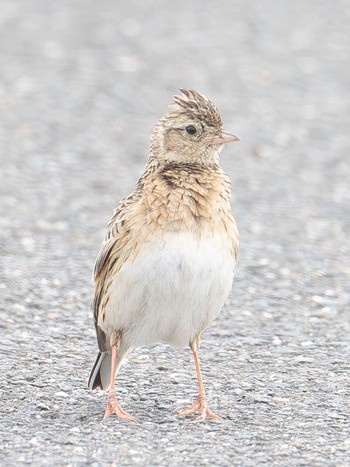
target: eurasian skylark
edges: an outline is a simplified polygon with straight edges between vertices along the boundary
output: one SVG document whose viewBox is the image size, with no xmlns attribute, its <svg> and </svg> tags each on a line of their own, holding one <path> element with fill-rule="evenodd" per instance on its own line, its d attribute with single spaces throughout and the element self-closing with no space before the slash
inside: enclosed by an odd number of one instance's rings
<svg viewBox="0 0 350 467">
<path fill-rule="evenodd" d="M 199 390 L 197 401 L 179 415 L 185 416 L 199 412 L 199 421 L 206 417 L 217 418 L 208 408 L 199 365 L 198 352 L 201 334 L 213 321 L 224 304 L 231 289 L 238 252 L 238 232 L 230 207 L 231 186 L 229 178 L 219 166 L 219 155 L 226 143 L 239 140 L 237 136 L 223 131 L 223 124 L 218 110 L 205 96 L 194 90 L 183 88 L 180 96 L 176 96 L 168 111 L 156 124 L 151 136 L 150 155 L 144 173 L 138 181 L 135 191 L 121 201 L 115 210 L 108 226 L 106 235 L 94 267 L 95 290 L 94 313 L 99 352 L 89 379 L 89 388 L 109 389 L 105 418 L 114 412 L 119 418 L 136 420 L 119 405 L 115 391 L 115 378 L 124 356 L 137 347 L 166 343 L 176 347 L 190 346 L 194 354 Z"/>
</svg>

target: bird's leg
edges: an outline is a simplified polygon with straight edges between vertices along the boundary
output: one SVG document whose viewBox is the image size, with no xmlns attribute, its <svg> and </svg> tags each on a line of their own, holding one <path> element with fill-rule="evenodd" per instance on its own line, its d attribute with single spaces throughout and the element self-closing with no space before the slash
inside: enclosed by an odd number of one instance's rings
<svg viewBox="0 0 350 467">
<path fill-rule="evenodd" d="M 108 396 L 107 407 L 103 419 L 108 418 L 114 412 L 118 418 L 131 420 L 132 421 L 137 422 L 136 418 L 130 415 L 123 410 L 117 399 L 115 389 L 115 379 L 117 367 L 117 355 L 120 345 L 120 333 L 112 333 L 111 340 L 112 353 L 111 360 L 111 370 L 110 383 Z"/>
<path fill-rule="evenodd" d="M 200 368 L 199 360 L 198 351 L 200 344 L 200 337 L 198 336 L 194 341 L 189 344 L 193 353 L 195 362 L 198 384 L 199 390 L 199 394 L 195 403 L 191 406 L 182 407 L 187 410 L 178 414 L 181 416 L 188 416 L 197 413 L 198 409 L 200 411 L 200 415 L 197 417 L 196 421 L 200 421 L 204 420 L 207 416 L 214 419 L 218 419 L 219 417 L 209 410 L 207 406 L 207 400 L 205 390 L 203 384 Z"/>
</svg>

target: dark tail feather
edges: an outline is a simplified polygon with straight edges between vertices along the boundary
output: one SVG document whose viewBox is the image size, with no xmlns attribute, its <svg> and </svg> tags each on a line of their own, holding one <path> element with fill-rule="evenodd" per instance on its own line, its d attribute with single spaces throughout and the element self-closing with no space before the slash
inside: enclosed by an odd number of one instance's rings
<svg viewBox="0 0 350 467">
<path fill-rule="evenodd" d="M 104 390 L 108 389 L 110 382 L 110 372 L 111 356 L 106 352 L 103 353 L 99 352 L 97 358 L 93 367 L 90 374 L 88 382 L 88 388 L 92 390 L 99 387 Z"/>
</svg>

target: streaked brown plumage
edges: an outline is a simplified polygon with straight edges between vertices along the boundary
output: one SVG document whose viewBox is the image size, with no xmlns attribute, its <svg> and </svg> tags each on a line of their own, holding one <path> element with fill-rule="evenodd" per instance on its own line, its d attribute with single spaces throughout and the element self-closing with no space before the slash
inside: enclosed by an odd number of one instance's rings
<svg viewBox="0 0 350 467">
<path fill-rule="evenodd" d="M 201 379 L 197 354 L 201 333 L 213 320 L 225 301 L 230 290 L 238 251 L 238 233 L 231 211 L 230 200 L 231 190 L 230 181 L 219 165 L 219 155 L 225 143 L 239 139 L 234 135 L 223 132 L 221 117 L 216 107 L 204 96 L 193 90 L 181 89 L 182 95 L 176 96 L 169 112 L 160 119 L 152 133 L 149 160 L 144 173 L 138 182 L 135 191 L 119 203 L 108 225 L 106 236 L 95 264 L 94 272 L 95 286 L 94 317 L 100 353 L 90 376 L 89 387 L 111 388 L 105 417 L 113 412 L 119 417 L 135 420 L 121 408 L 115 396 L 114 379 L 123 357 L 135 347 L 163 342 L 177 346 L 190 345 L 194 353 L 200 392 L 198 401 L 182 415 L 188 415 L 200 409 L 200 419 L 217 417 L 208 409 Z"/>
</svg>

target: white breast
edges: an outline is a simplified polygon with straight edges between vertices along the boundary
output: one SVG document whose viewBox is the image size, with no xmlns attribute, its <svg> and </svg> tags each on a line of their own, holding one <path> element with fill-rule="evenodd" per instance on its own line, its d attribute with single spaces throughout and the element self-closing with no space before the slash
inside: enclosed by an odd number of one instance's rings
<svg viewBox="0 0 350 467">
<path fill-rule="evenodd" d="M 163 342 L 179 347 L 187 346 L 190 340 L 211 324 L 225 302 L 231 289 L 235 262 L 231 255 L 229 238 L 218 235 L 203 239 L 199 239 L 189 233 L 168 234 L 161 239 L 148 242 L 133 261 L 127 261 L 117 273 L 110 288 L 111 296 L 104 321 L 98 323 L 108 336 L 114 330 L 122 329 L 128 347 L 138 347 Z"/>
</svg>

